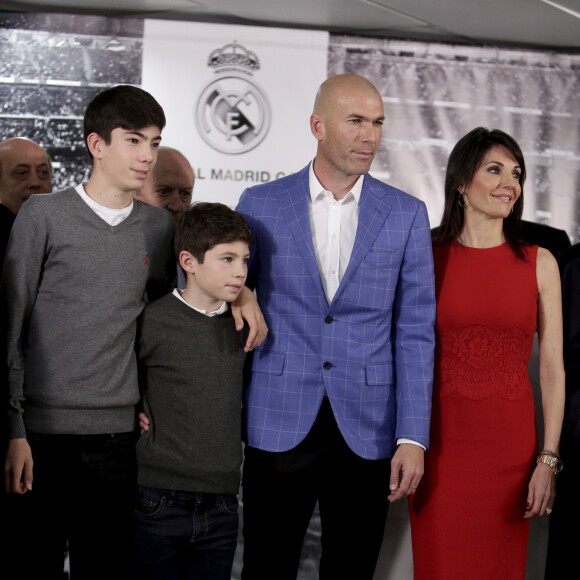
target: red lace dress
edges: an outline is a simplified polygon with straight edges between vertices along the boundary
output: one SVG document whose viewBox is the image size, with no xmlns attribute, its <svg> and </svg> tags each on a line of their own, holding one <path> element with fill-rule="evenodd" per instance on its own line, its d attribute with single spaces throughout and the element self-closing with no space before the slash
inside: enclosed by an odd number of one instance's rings
<svg viewBox="0 0 580 580">
<path fill-rule="evenodd" d="M 529 524 L 523 518 L 529 481 L 537 451 L 534 404 L 528 373 L 528 364 L 537 323 L 536 245 L 525 249 L 527 261 L 517 259 L 507 244 L 487 249 L 471 248 L 452 243 L 434 247 L 437 299 L 437 345 L 430 449 L 426 455 L 425 475 L 410 504 L 415 580 L 515 580 L 524 578 Z"/>
</svg>

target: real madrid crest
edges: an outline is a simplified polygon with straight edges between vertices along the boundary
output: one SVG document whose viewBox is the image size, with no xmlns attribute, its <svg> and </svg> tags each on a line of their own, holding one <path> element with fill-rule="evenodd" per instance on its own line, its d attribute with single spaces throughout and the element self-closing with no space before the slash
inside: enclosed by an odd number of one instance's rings
<svg viewBox="0 0 580 580">
<path fill-rule="evenodd" d="M 235 155 L 247 152 L 259 145 L 265 137 L 270 127 L 271 117 L 269 102 L 263 90 L 254 82 L 247 78 L 260 68 L 258 56 L 235 41 L 209 53 L 208 66 L 214 68 L 218 76 L 213 78 L 202 91 L 196 104 L 195 119 L 198 132 L 205 142 L 214 149 L 223 153 Z"/>
</svg>

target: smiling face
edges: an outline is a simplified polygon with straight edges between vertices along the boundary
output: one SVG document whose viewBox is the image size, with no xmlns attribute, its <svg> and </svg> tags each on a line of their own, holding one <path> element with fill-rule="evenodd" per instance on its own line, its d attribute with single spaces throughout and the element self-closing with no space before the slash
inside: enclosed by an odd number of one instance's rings
<svg viewBox="0 0 580 580">
<path fill-rule="evenodd" d="M 488 219 L 505 219 L 510 213 L 522 190 L 520 183 L 521 175 L 521 167 L 506 147 L 499 145 L 494 145 L 488 150 L 482 163 L 473 176 L 469 184 L 464 189 L 467 206 L 465 212 L 465 219 L 483 218 Z"/>
<path fill-rule="evenodd" d="M 136 130 L 117 128 L 112 130 L 110 142 L 106 143 L 104 139 L 95 133 L 90 134 L 87 138 L 87 142 L 94 159 L 93 175 L 90 179 L 97 178 L 100 186 L 121 193 L 132 193 L 140 189 L 152 170 L 157 158 L 157 152 L 161 139 L 161 130 L 157 127 L 151 126 Z"/>
<path fill-rule="evenodd" d="M 184 251 L 179 254 L 180 263 L 187 275 L 187 286 L 182 296 L 194 307 L 210 312 L 219 308 L 223 302 L 233 302 L 243 288 L 247 276 L 249 255 L 249 245 L 241 240 L 217 245 L 205 252 L 203 263 L 199 262 L 188 252 Z"/>
</svg>

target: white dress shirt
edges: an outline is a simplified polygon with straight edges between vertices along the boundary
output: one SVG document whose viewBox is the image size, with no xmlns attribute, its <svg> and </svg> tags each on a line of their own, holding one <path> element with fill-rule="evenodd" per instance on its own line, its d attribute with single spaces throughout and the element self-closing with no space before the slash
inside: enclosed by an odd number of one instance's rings
<svg viewBox="0 0 580 580">
<path fill-rule="evenodd" d="M 331 302 L 348 265 L 354 244 L 358 222 L 359 206 L 364 174 L 358 178 L 350 192 L 340 200 L 336 200 L 331 192 L 325 190 L 318 180 L 311 163 L 309 173 L 310 201 L 310 220 L 314 246 L 317 260 L 323 284 L 328 301 Z"/>
</svg>

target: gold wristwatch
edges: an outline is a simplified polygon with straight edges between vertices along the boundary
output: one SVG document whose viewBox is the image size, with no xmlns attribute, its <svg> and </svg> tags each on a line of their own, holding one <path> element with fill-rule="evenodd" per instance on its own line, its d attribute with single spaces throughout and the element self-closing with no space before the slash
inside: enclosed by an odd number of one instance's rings
<svg viewBox="0 0 580 580">
<path fill-rule="evenodd" d="M 563 467 L 563 463 L 561 459 L 553 455 L 544 454 L 540 454 L 537 459 L 537 463 L 543 463 L 549 466 L 552 470 L 555 475 L 562 471 Z"/>
</svg>

